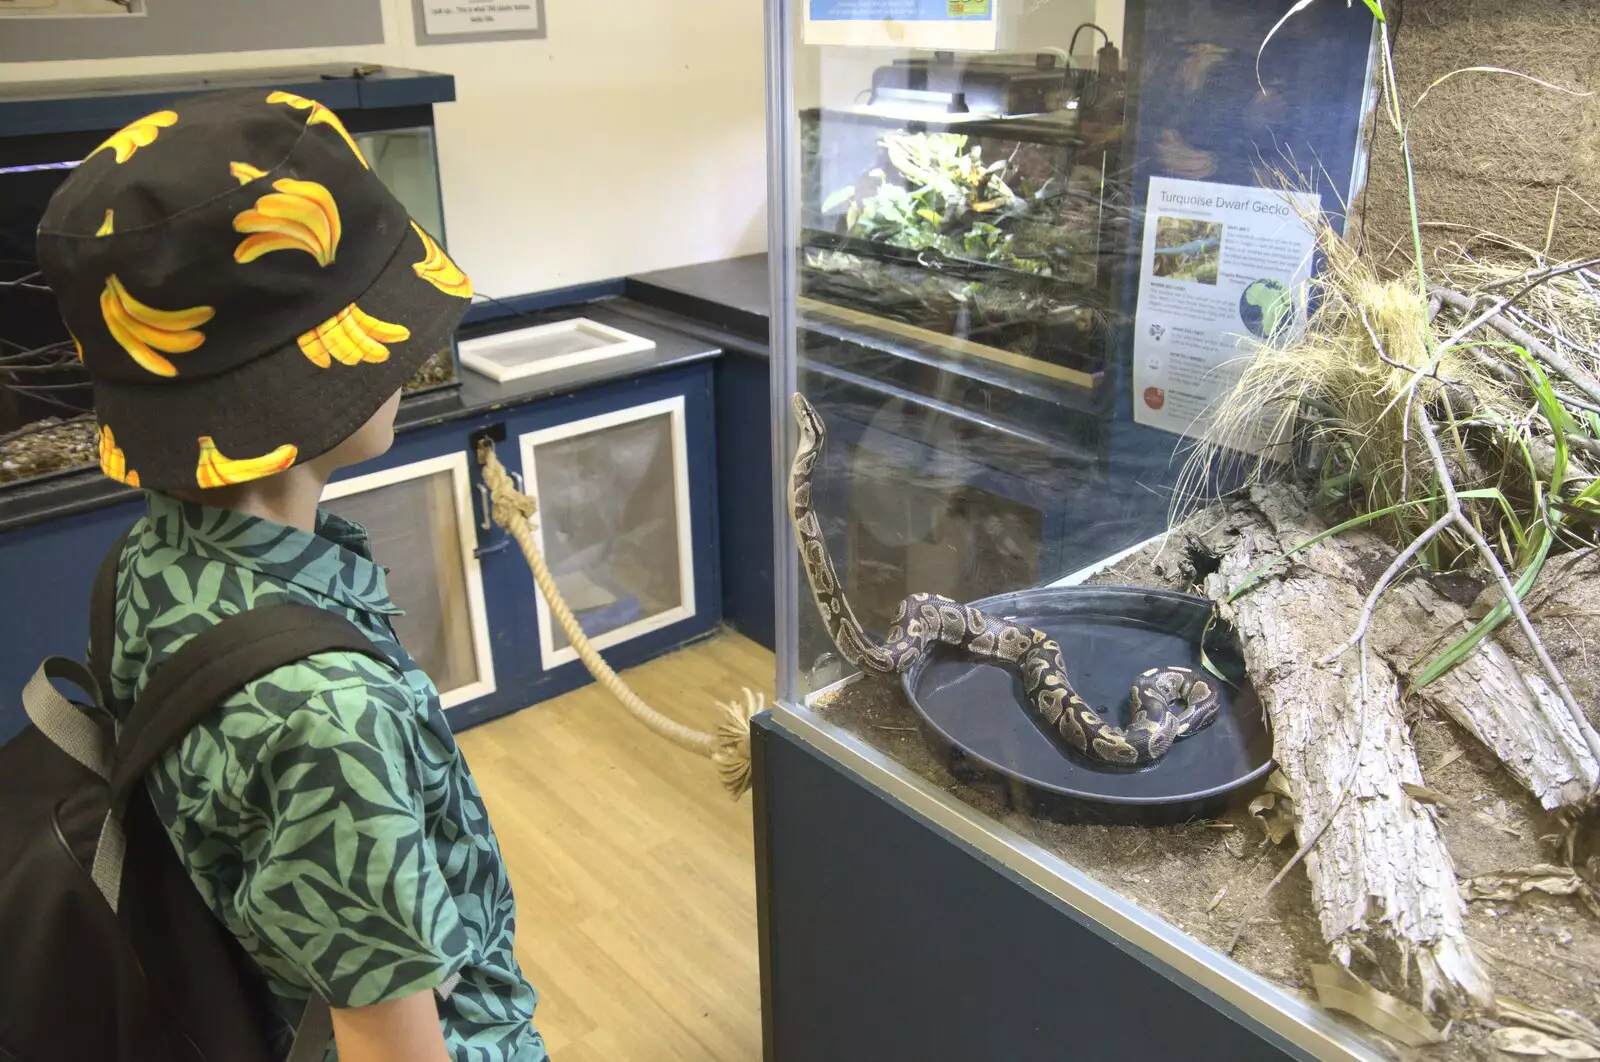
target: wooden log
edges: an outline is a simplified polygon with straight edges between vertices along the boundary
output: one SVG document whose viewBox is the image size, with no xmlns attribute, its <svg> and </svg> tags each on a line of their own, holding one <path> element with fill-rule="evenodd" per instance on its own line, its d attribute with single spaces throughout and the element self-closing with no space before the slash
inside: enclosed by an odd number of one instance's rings
<svg viewBox="0 0 1600 1062">
<path fill-rule="evenodd" d="M 1428 686 L 1410 691 L 1410 699 L 1454 720 L 1494 754 L 1511 775 L 1549 811 L 1583 806 L 1600 776 L 1600 768 L 1559 697 L 1546 682 L 1536 661 L 1518 661 L 1499 639 L 1489 639 L 1452 670 Z M 1466 611 L 1421 580 L 1409 580 L 1395 587 L 1380 605 L 1371 633 L 1374 646 L 1402 675 L 1415 673 L 1471 625 Z"/>
<path fill-rule="evenodd" d="M 1223 534 L 1231 541 L 1218 550 L 1220 569 L 1205 580 L 1204 589 L 1239 634 L 1249 674 L 1273 722 L 1276 761 L 1290 785 L 1300 838 L 1327 828 L 1305 862 L 1321 927 L 1333 958 L 1348 968 L 1362 958 L 1382 969 L 1388 989 L 1413 996 L 1427 1009 L 1456 1013 L 1493 1006 L 1492 987 L 1466 936 L 1456 875 L 1432 808 L 1409 798 L 1403 786 L 1424 784 L 1401 709 L 1399 678 L 1376 651 L 1368 654 L 1364 684 L 1357 651 L 1328 667 L 1317 662 L 1354 630 L 1373 573 L 1342 543 L 1331 539 L 1300 554 L 1277 574 L 1231 604 L 1225 598 L 1250 572 L 1315 533 L 1304 529 L 1304 502 L 1284 487 L 1252 491 L 1249 506 L 1238 507 Z"/>
</svg>

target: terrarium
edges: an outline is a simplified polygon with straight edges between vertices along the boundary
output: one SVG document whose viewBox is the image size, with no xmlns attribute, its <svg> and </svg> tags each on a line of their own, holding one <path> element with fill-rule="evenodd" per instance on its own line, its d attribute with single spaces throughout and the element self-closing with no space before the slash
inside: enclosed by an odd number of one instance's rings
<svg viewBox="0 0 1600 1062">
<path fill-rule="evenodd" d="M 1102 251 L 1124 238 L 1128 185 L 1120 166 L 1124 100 L 1121 68 L 1114 48 L 1092 66 L 1072 65 L 1061 49 L 978 58 L 940 52 L 928 57 L 885 58 L 849 101 L 804 108 L 798 118 L 801 161 L 800 298 L 809 313 L 878 328 L 951 358 L 984 359 L 1053 380 L 1088 385 L 1105 363 L 1112 286 Z"/>
<path fill-rule="evenodd" d="M 1403 205 L 1413 168 L 1397 152 L 1414 102 L 1454 73 L 1396 74 L 1387 4 L 1157 4 L 1071 6 L 812 2 L 779 6 L 789 39 L 774 89 L 774 416 L 794 426 L 775 462 L 789 538 L 780 543 L 777 727 L 1122 937 L 1171 961 L 1294 1045 L 1293 1057 L 1470 1059 L 1510 1046 L 1530 1055 L 1600 1057 L 1600 1031 L 1584 1016 L 1600 989 L 1593 833 L 1582 828 L 1600 773 L 1586 621 L 1600 508 L 1594 248 L 1555 260 L 1537 244 L 1485 236 L 1480 219 L 1412 219 L 1375 250 L 1357 239 L 1379 139 L 1393 150 L 1380 177 Z M 1064 996 L 1053 1019 L 1076 1030 L 1096 1019 Z"/>
<path fill-rule="evenodd" d="M 73 168 L 115 128 L 100 128 L 104 113 L 120 114 L 121 97 L 157 92 L 199 91 L 204 75 L 188 79 L 197 85 L 174 88 L 156 79 L 130 79 L 77 86 L 68 100 L 56 99 L 59 86 L 15 84 L 5 90 L 6 120 L 0 122 L 0 484 L 96 465 L 98 460 L 91 388 L 57 313 L 53 296 L 39 276 L 33 236 L 50 197 Z M 427 105 L 364 109 L 355 105 L 340 112 L 373 170 L 420 223 L 443 243 L 446 239 L 434 131 Z M 404 387 L 409 397 L 450 387 L 459 383 L 454 342 L 431 358 Z M 253 83 L 246 72 L 213 79 L 219 87 Z M 37 114 L 56 115 L 60 120 L 40 123 Z"/>
</svg>

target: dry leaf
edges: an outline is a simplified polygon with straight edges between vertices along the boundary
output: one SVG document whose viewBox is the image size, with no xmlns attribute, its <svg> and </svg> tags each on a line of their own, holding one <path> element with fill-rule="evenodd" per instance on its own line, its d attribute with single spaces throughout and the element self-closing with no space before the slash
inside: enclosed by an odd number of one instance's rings
<svg viewBox="0 0 1600 1062">
<path fill-rule="evenodd" d="M 1445 754 L 1431 769 L 1433 771 L 1440 771 L 1447 767 L 1465 754 L 1464 749 L 1457 747 Z"/>
<path fill-rule="evenodd" d="M 1292 801 L 1292 793 L 1286 778 L 1281 771 L 1274 770 L 1269 776 L 1265 784 L 1266 790 L 1277 794 L 1287 800 Z"/>
<path fill-rule="evenodd" d="M 1582 1041 L 1557 1037 L 1529 1028 L 1504 1027 L 1494 1031 L 1488 1039 L 1495 1048 L 1507 1054 L 1519 1056 L 1553 1058 L 1567 1060 L 1600 1060 L 1600 1050 Z"/>
<path fill-rule="evenodd" d="M 1224 898 L 1228 890 L 1228 886 L 1225 885 L 1219 889 L 1209 903 L 1206 909 L 1207 913 L 1214 911 Z"/>
<path fill-rule="evenodd" d="M 1251 814 L 1259 818 L 1269 838 L 1274 845 L 1280 844 L 1294 832 L 1294 820 L 1291 801 L 1273 792 L 1265 792 L 1252 799 L 1248 807 Z"/>
<path fill-rule="evenodd" d="M 1461 884 L 1463 899 L 1504 902 L 1517 899 L 1533 890 L 1556 896 L 1578 895 L 1585 891 L 1585 885 L 1573 869 L 1540 863 L 1523 871 L 1478 876 L 1464 880 Z"/>
<path fill-rule="evenodd" d="M 1443 1042 L 1445 1037 L 1416 1008 L 1367 984 L 1342 967 L 1331 965 L 1313 965 L 1310 970 L 1319 1001 L 1324 1007 L 1351 1015 L 1381 1033 L 1407 1046 L 1414 1047 Z"/>
<path fill-rule="evenodd" d="M 1406 794 L 1419 803 L 1437 805 L 1448 808 L 1453 806 L 1453 802 L 1443 795 L 1424 786 L 1407 783 L 1402 783 L 1402 789 Z"/>
<path fill-rule="evenodd" d="M 1586 1041 L 1600 1049 L 1600 1028 L 1587 1018 L 1573 1011 L 1567 1010 L 1552 1012 L 1524 1003 L 1511 997 L 1496 996 L 1496 1018 L 1507 1023 L 1526 1026 L 1560 1037 Z"/>
</svg>

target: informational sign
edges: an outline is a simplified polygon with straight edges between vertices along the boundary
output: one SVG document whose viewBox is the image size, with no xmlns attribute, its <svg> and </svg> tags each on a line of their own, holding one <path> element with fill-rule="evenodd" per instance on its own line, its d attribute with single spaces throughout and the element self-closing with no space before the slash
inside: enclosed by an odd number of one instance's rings
<svg viewBox="0 0 1600 1062">
<path fill-rule="evenodd" d="M 992 51 L 996 49 L 997 27 L 995 8 L 1002 0 L 806 0 L 803 40 L 807 45 L 824 45 L 958 51 Z"/>
<path fill-rule="evenodd" d="M 1133 347 L 1134 421 L 1192 437 L 1205 434 L 1207 409 L 1233 387 L 1258 344 L 1303 326 L 1315 235 L 1305 218 L 1320 209 L 1320 195 L 1152 176 L 1148 196 Z M 1242 448 L 1256 450 L 1271 440 L 1259 435 Z"/>
<path fill-rule="evenodd" d="M 418 26 L 419 43 L 439 43 L 449 40 L 458 42 L 477 38 L 504 39 L 511 37 L 543 37 L 545 30 L 542 0 L 482 0 L 478 2 L 447 2 L 443 0 L 417 0 L 421 16 Z"/>
</svg>

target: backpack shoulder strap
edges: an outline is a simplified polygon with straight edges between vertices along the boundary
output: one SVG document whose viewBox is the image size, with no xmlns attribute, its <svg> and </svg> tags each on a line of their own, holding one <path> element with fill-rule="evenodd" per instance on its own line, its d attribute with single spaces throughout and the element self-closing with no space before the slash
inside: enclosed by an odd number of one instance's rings
<svg viewBox="0 0 1600 1062">
<path fill-rule="evenodd" d="M 342 650 L 362 653 L 393 667 L 393 663 L 355 625 L 342 617 L 313 606 L 291 603 L 250 610 L 227 618 L 191 640 L 157 670 L 129 714 L 121 732 L 111 774 L 113 809 L 108 822 L 118 820 L 130 795 L 153 763 L 228 697 L 253 680 L 317 653 Z M 313 993 L 306 1004 L 291 1047 L 290 1062 L 320 1062 L 333 1035 L 329 1005 Z M 103 868 L 97 852 L 95 879 L 121 880 L 120 854 L 112 854 Z M 120 844 L 109 846 L 120 853 Z"/>
<path fill-rule="evenodd" d="M 100 706 L 111 712 L 111 663 L 115 648 L 115 619 L 117 580 L 121 559 L 132 529 L 121 534 L 100 564 L 93 585 L 90 612 L 89 666 L 98 686 L 102 700 Z"/>
<path fill-rule="evenodd" d="M 113 807 L 120 811 L 144 774 L 166 751 L 178 743 L 191 728 L 242 687 L 276 669 L 318 653 L 343 650 L 364 654 L 393 667 L 393 663 L 351 621 L 315 606 L 291 603 L 250 610 L 227 618 L 194 638 L 156 670 L 127 718 L 119 736 L 112 775 Z"/>
</svg>

